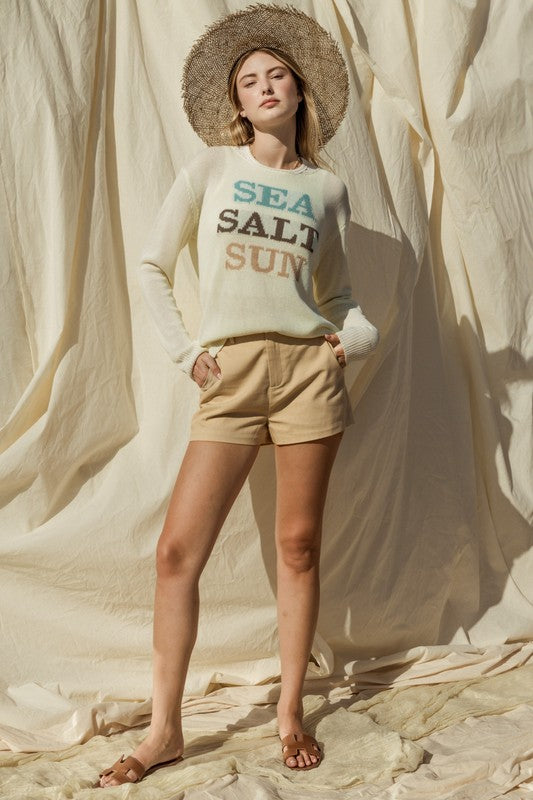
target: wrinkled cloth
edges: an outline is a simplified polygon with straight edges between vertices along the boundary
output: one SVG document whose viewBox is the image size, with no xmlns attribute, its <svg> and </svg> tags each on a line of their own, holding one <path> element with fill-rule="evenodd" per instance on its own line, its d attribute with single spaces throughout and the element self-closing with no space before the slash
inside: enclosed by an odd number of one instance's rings
<svg viewBox="0 0 533 800">
<path fill-rule="evenodd" d="M 368 679 L 366 687 L 401 686 L 406 674 L 417 674 L 448 710 L 455 701 L 435 685 L 480 678 L 500 660 L 510 673 L 528 665 L 533 626 L 531 353 L 531 115 L 525 100 L 531 84 L 527 41 L 532 22 L 527 4 L 477 0 L 471 3 L 413 0 L 302 0 L 296 3 L 334 35 L 348 63 L 351 91 L 346 118 L 326 152 L 348 189 L 352 214 L 346 247 L 354 294 L 382 335 L 374 355 L 345 371 L 357 422 L 345 434 L 332 475 L 324 522 L 321 607 L 309 681 Z M 48 756 L 4 756 L 25 767 L 4 775 L 3 791 L 20 798 L 33 785 L 50 787 L 38 796 L 61 797 L 63 781 L 77 780 L 78 794 L 97 769 L 113 762 L 105 734 L 116 736 L 118 754 L 138 741 L 139 731 L 117 732 L 148 721 L 150 710 L 154 552 L 198 397 L 197 389 L 168 359 L 150 323 L 136 277 L 143 241 L 176 175 L 204 146 L 187 123 L 179 97 L 179 78 L 186 53 L 206 24 L 248 2 L 146 3 L 27 3 L 17 0 L 0 7 L 6 121 L 0 129 L 1 228 L 0 467 L 1 740 L 5 749 L 29 754 L 49 750 Z M 278 674 L 273 527 L 275 500 L 274 452 L 263 448 L 215 546 L 201 581 L 201 625 L 186 688 L 189 703 L 211 698 L 218 686 L 260 688 L 249 712 L 275 694 Z M 497 713 L 505 743 L 500 759 L 496 727 L 487 748 L 477 800 L 516 791 L 531 778 L 530 722 L 522 696 L 515 708 L 510 687 Z M 423 774 L 419 742 L 381 725 L 375 706 L 367 706 L 361 736 L 380 756 L 386 782 Z M 185 780 L 184 787 L 241 770 L 260 787 L 276 781 L 260 759 L 274 758 L 275 744 L 270 727 L 264 753 L 247 757 L 242 743 L 228 745 L 219 763 Z M 199 324 L 196 277 L 185 252 L 181 270 L 185 324 L 193 332 Z M 468 730 L 481 731 L 485 718 L 459 719 L 451 713 L 444 728 L 428 731 L 418 719 L 416 732 L 469 743 Z M 444 744 L 437 760 L 453 786 L 460 760 L 447 762 Z M 350 732 L 359 715 L 340 707 L 331 716 Z M 80 770 L 74 779 L 63 748 L 71 746 Z M 311 773 L 324 798 L 325 764 Z M 347 753 L 333 750 L 329 765 L 342 762 Z M 331 787 L 347 786 L 345 771 Z"/>
<path fill-rule="evenodd" d="M 215 690 L 213 700 L 234 700 L 234 706 L 216 710 L 189 709 L 184 719 L 185 759 L 149 775 L 138 785 L 129 785 L 127 796 L 161 800 L 208 800 L 238 800 L 299 797 L 357 800 L 409 798 L 454 798 L 462 800 L 489 800 L 526 785 L 533 780 L 533 664 L 526 665 L 475 680 L 382 689 L 368 701 L 324 694 L 307 694 L 304 699 L 305 724 L 321 744 L 324 756 L 318 769 L 297 773 L 281 764 L 281 744 L 276 734 L 274 703 L 258 704 L 258 692 L 262 687 L 248 687 L 251 704 L 244 705 L 247 692 L 243 689 Z M 102 769 L 115 761 L 124 750 L 129 753 L 144 736 L 143 728 L 107 737 L 96 736 L 84 745 L 41 755 L 0 754 L 0 793 L 5 800 L 36 796 L 52 798 L 87 798 Z M 112 798 L 124 796 L 119 788 L 106 790 Z"/>
</svg>

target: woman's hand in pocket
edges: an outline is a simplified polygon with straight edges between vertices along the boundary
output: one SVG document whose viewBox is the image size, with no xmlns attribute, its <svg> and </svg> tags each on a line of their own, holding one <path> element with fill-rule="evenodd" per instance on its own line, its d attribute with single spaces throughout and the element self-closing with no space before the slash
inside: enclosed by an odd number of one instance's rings
<svg viewBox="0 0 533 800">
<path fill-rule="evenodd" d="M 192 371 L 192 376 L 196 383 L 201 387 L 205 382 L 211 370 L 218 379 L 221 375 L 221 371 L 216 360 L 207 352 L 203 352 L 197 358 Z"/>
<path fill-rule="evenodd" d="M 345 368 L 346 364 L 346 360 L 344 350 L 337 335 L 338 334 L 325 334 L 326 340 L 330 343 L 333 348 L 334 353 L 341 367 Z"/>
</svg>

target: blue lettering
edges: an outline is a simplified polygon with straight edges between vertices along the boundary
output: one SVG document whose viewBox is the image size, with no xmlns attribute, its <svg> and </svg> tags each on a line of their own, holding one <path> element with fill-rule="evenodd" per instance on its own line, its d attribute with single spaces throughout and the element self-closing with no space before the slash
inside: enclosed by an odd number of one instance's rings
<svg viewBox="0 0 533 800">
<path fill-rule="evenodd" d="M 302 194 L 293 206 L 289 206 L 288 210 L 293 212 L 307 216 L 314 220 L 314 216 L 313 212 L 310 198 L 308 194 Z"/>
<path fill-rule="evenodd" d="M 280 189 L 266 185 L 259 184 L 258 188 L 262 189 L 261 198 L 257 200 L 257 204 L 278 209 L 285 209 L 287 204 L 285 199 L 281 199 L 288 196 L 288 190 Z"/>
<path fill-rule="evenodd" d="M 309 194 L 305 193 L 299 196 L 294 200 L 294 193 L 290 199 L 288 190 L 279 188 L 244 180 L 239 180 L 234 183 L 234 201 L 245 203 L 250 203 L 254 202 L 258 205 L 281 210 L 286 209 L 296 214 L 308 217 L 313 220 L 315 219 Z M 289 201 L 294 204 L 288 205 Z"/>
<path fill-rule="evenodd" d="M 244 193 L 240 195 L 235 192 L 234 197 L 235 201 L 245 202 L 249 203 L 255 200 L 256 196 L 254 189 L 255 189 L 255 183 L 243 180 L 239 180 L 234 184 L 234 188 L 239 192 Z"/>
</svg>

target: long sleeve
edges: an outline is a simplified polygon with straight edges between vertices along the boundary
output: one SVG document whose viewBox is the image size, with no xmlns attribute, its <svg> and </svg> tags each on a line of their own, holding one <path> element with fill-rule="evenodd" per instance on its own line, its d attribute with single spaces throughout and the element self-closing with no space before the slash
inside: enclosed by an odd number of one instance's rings
<svg viewBox="0 0 533 800">
<path fill-rule="evenodd" d="M 334 173 L 306 164 L 293 171 L 274 169 L 255 161 L 246 147 L 222 146 L 202 149 L 178 174 L 151 230 L 141 256 L 140 282 L 160 339 L 171 358 L 189 377 L 199 353 L 207 351 L 213 356 L 227 338 L 274 330 L 298 338 L 338 332 L 348 360 L 365 356 L 377 345 L 378 333 L 352 298 L 345 248 L 345 232 L 351 216 L 346 186 Z M 178 310 L 180 303 L 179 283 L 173 282 L 178 254 L 186 244 L 191 245 L 199 275 L 199 300 L 202 312 L 197 338 L 191 341 Z"/>
<path fill-rule="evenodd" d="M 361 308 L 352 297 L 352 289 L 346 261 L 346 239 L 347 225 L 343 225 L 330 239 L 324 247 L 324 252 L 314 277 L 314 290 L 317 304 L 323 316 L 332 321 L 338 329 L 337 334 L 345 353 L 346 362 L 365 357 L 376 348 L 379 340 L 378 330 L 365 316 Z"/>
<path fill-rule="evenodd" d="M 190 376 L 198 355 L 206 350 L 198 341 L 192 341 L 187 332 L 173 295 L 174 278 L 178 254 L 191 238 L 197 226 L 198 213 L 185 171 L 181 170 L 177 176 L 156 218 L 142 251 L 139 280 L 143 294 L 155 324 L 157 332 L 163 346 L 180 369 Z"/>
</svg>

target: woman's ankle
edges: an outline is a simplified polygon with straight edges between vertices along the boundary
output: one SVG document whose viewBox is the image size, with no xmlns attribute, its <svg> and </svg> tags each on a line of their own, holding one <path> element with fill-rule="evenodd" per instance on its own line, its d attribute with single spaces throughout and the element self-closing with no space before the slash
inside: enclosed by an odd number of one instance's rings
<svg viewBox="0 0 533 800">
<path fill-rule="evenodd" d="M 291 699 L 286 700 L 281 697 L 277 705 L 277 714 L 278 720 L 283 719 L 292 719 L 301 720 L 303 716 L 303 704 L 301 699 L 297 700 Z"/>
<path fill-rule="evenodd" d="M 151 724 L 148 730 L 146 739 L 152 742 L 164 743 L 165 745 L 178 744 L 183 743 L 183 736 L 181 724 L 181 720 L 168 722 L 158 724 Z"/>
</svg>

